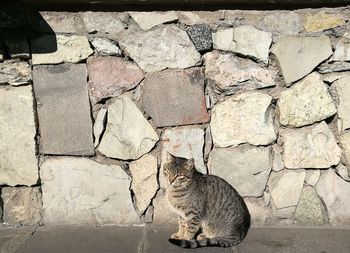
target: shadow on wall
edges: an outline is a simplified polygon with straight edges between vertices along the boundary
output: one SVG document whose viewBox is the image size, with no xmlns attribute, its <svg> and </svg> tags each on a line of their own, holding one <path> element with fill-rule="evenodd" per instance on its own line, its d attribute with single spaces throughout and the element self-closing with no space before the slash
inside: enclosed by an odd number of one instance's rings
<svg viewBox="0 0 350 253">
<path fill-rule="evenodd" d="M 39 12 L 33 10 L 23 5 L 18 1 L 5 1 L 1 3 L 0 14 L 0 50 L 5 59 L 12 58 L 30 59 L 32 53 L 51 53 L 56 51 L 57 49 L 56 37 L 54 32 L 42 17 Z M 46 43 L 41 47 L 36 47 L 34 50 L 30 48 L 30 42 L 37 39 L 39 39 L 44 35 Z"/>
</svg>

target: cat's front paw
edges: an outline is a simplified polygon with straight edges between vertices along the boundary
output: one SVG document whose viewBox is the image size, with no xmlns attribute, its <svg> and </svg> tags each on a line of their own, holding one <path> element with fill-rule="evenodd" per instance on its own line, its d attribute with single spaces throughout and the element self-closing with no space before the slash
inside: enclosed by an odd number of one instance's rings
<svg viewBox="0 0 350 253">
<path fill-rule="evenodd" d="M 173 239 L 177 240 L 181 240 L 182 239 L 181 235 L 177 233 L 173 233 L 170 238 Z"/>
</svg>

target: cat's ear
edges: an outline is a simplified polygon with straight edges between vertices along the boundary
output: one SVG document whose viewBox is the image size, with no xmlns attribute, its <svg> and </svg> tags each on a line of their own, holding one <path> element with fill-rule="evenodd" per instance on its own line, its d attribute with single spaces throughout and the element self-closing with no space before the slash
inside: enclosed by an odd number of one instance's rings
<svg viewBox="0 0 350 253">
<path fill-rule="evenodd" d="M 166 160 L 170 162 L 171 162 L 175 161 L 175 155 L 174 157 L 171 153 L 167 152 L 167 159 Z"/>
<path fill-rule="evenodd" d="M 185 164 L 185 168 L 190 171 L 192 171 L 193 170 L 195 166 L 194 167 L 195 163 L 194 165 L 194 159 L 192 158 L 190 159 L 188 159 Z"/>
</svg>

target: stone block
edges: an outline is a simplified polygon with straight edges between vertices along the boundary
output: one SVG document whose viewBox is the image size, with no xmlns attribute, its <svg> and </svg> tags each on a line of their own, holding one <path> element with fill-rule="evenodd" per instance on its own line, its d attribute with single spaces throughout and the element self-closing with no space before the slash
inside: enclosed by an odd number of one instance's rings
<svg viewBox="0 0 350 253">
<path fill-rule="evenodd" d="M 131 180 L 119 165 L 104 165 L 85 158 L 77 158 L 61 157 L 59 158 L 49 158 L 42 164 L 40 173 L 42 182 L 42 187 L 44 214 L 44 225 L 86 225 L 90 226 L 103 225 L 110 225 L 137 224 L 141 223 L 134 209 L 129 189 Z"/>
<path fill-rule="evenodd" d="M 36 155 L 36 144 L 35 140 L 36 132 L 36 128 L 34 112 L 34 106 L 32 90 L 32 86 L 24 86 L 22 87 L 12 87 L 0 88 L 0 162 L 0 185 L 8 185 L 12 186 L 19 185 L 33 185 L 37 183 L 38 179 L 38 163 Z"/>
<path fill-rule="evenodd" d="M 2 189 L 1 199 L 2 198 L 4 208 L 3 219 L 5 224 L 13 226 L 24 225 L 38 225 L 42 224 L 42 199 L 41 192 L 39 187 L 22 187 L 18 188 L 10 187 L 6 187 Z"/>
<path fill-rule="evenodd" d="M 187 28 L 186 31 L 188 34 L 191 40 L 199 52 L 211 50 L 213 42 L 212 39 L 212 32 L 210 26 L 206 24 L 196 24 L 192 26 Z"/>
<path fill-rule="evenodd" d="M 37 106 L 40 134 L 40 152 L 45 154 L 68 155 L 94 155 L 92 131 L 92 123 L 90 113 L 90 107 L 88 95 L 87 78 L 87 73 L 85 64 L 79 64 L 75 65 L 67 64 L 62 65 L 44 66 L 34 66 L 33 75 L 34 90 L 37 101 Z"/>
<path fill-rule="evenodd" d="M 338 129 L 341 134 L 344 130 L 345 130 L 350 128 L 350 103 L 349 99 L 350 95 L 350 86 L 349 84 L 350 80 L 350 76 L 346 75 L 335 82 L 333 85 L 335 87 L 338 97 L 337 103 L 338 115 Z"/>
<path fill-rule="evenodd" d="M 31 73 L 31 68 L 30 66 L 27 62 L 23 61 L 11 60 L 7 60 L 1 63 L 0 64 L 0 84 L 9 84 L 15 86 L 27 84 L 32 80 Z"/>
<path fill-rule="evenodd" d="M 142 84 L 142 106 L 145 111 L 154 121 L 157 127 L 171 126 L 186 125 L 200 123 L 204 123 L 209 121 L 209 116 L 206 108 L 204 92 L 204 78 L 200 69 L 194 68 L 195 69 L 179 70 L 167 70 L 159 73 L 155 73 L 147 76 Z"/>
<path fill-rule="evenodd" d="M 308 32 L 319 32 L 328 29 L 332 28 L 345 24 L 344 18 L 341 15 L 337 14 L 328 14 L 323 10 L 316 13 L 306 15 L 305 20 L 304 27 L 307 33 Z"/>
<path fill-rule="evenodd" d="M 178 17 L 175 11 L 171 11 L 167 12 L 129 12 L 129 14 L 135 21 L 143 30 L 148 30 L 156 26 L 161 24 L 166 23 L 177 21 Z"/>
</svg>

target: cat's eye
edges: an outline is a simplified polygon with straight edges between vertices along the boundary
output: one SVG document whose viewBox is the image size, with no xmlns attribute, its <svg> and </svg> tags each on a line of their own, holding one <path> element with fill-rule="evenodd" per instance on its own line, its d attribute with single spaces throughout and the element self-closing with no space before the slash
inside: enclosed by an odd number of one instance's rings
<svg viewBox="0 0 350 253">
<path fill-rule="evenodd" d="M 186 177 L 182 175 L 179 175 L 178 178 L 180 179 L 184 179 Z"/>
</svg>

